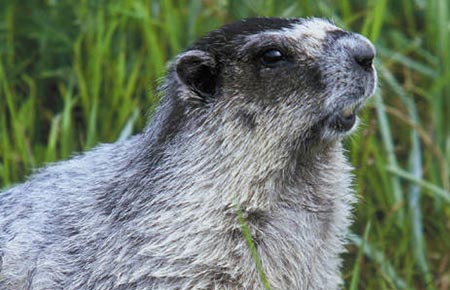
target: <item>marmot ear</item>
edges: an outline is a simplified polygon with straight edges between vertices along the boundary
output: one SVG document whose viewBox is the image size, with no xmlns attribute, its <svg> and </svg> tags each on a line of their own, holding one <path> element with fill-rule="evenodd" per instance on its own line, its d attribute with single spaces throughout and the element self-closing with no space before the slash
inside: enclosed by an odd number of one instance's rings
<svg viewBox="0 0 450 290">
<path fill-rule="evenodd" d="M 217 85 L 217 80 L 218 70 L 216 62 L 212 55 L 204 51 L 198 50 L 191 50 L 182 54 L 177 58 L 175 67 L 178 78 L 184 84 L 199 97 L 206 101 L 206 99 L 211 97 L 216 93 Z"/>
</svg>

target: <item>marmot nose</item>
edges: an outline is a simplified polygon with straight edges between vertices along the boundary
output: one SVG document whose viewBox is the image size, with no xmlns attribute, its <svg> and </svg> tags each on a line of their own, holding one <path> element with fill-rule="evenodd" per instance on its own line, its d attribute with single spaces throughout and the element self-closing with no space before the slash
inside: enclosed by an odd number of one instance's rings
<svg viewBox="0 0 450 290">
<path fill-rule="evenodd" d="M 375 56 L 375 50 L 372 44 L 364 37 L 359 35 L 355 35 L 356 40 L 353 46 L 352 47 L 351 51 L 353 58 L 358 65 L 365 70 L 370 70 L 372 67 L 373 60 Z"/>
<path fill-rule="evenodd" d="M 374 57 L 375 57 L 375 53 L 373 49 L 371 49 L 357 48 L 353 55 L 354 59 L 358 65 L 360 65 L 364 70 L 368 70 L 371 69 Z"/>
</svg>

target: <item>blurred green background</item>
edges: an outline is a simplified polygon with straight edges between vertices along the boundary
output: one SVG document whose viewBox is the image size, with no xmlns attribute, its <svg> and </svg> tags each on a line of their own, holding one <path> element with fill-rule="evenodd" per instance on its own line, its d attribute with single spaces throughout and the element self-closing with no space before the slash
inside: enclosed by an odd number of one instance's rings
<svg viewBox="0 0 450 290">
<path fill-rule="evenodd" d="M 380 80 L 380 90 L 362 116 L 363 123 L 358 133 L 346 140 L 349 156 L 356 169 L 356 187 L 360 200 L 355 211 L 355 219 L 343 271 L 347 289 L 450 289 L 450 18 L 450 5 L 446 0 L 298 1 L 227 1 L 223 0 L 185 1 L 44 0 L 26 1 L 0 0 L 0 188 L 22 181 L 36 168 L 48 162 L 67 158 L 73 153 L 88 149 L 100 142 L 111 142 L 138 132 L 143 128 L 158 98 L 154 91 L 164 74 L 167 61 L 200 36 L 224 23 L 250 16 L 269 16 L 298 17 L 314 16 L 331 18 L 341 27 L 362 33 L 374 42 L 378 51 L 377 67 Z"/>
</svg>

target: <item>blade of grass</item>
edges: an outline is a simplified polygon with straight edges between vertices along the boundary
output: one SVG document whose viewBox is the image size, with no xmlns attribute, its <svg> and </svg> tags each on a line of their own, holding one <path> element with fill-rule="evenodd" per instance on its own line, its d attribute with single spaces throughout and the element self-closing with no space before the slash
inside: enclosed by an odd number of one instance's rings
<svg viewBox="0 0 450 290">
<path fill-rule="evenodd" d="M 265 290 L 270 290 L 271 288 L 268 280 L 262 265 L 261 259 L 258 253 L 255 245 L 247 222 L 239 206 L 236 204 L 235 208 L 239 221 L 243 235 L 246 241 L 248 247 L 250 251 L 260 277 L 262 283 Z"/>
<path fill-rule="evenodd" d="M 0 133 L 1 149 L 0 153 L 1 153 L 3 157 L 1 161 L 2 163 L 2 181 L 0 184 L 0 188 L 11 184 L 12 180 L 12 171 L 14 170 L 14 166 L 11 162 L 11 156 L 12 156 L 10 143 L 9 138 L 7 138 L 9 131 L 7 125 L 6 114 L 1 114 L 1 128 L 0 126 L 1 131 Z M 2 110 L 6 112 L 6 109 Z"/>
<path fill-rule="evenodd" d="M 387 0 L 377 0 L 372 14 L 371 15 L 373 18 L 372 27 L 370 35 L 370 38 L 375 44 L 379 36 L 386 17 L 386 8 Z"/>
<path fill-rule="evenodd" d="M 349 0 L 348 0 L 339 1 L 339 3 L 340 11 L 342 15 L 342 20 L 347 23 L 349 23 L 352 17 L 353 17 L 352 14 L 351 4 Z"/>
<path fill-rule="evenodd" d="M 61 118 L 62 117 L 58 114 L 59 115 L 55 115 L 52 119 L 50 130 L 47 143 L 45 158 L 46 161 L 56 161 L 57 159 L 56 149 L 58 138 L 58 134 L 60 130 Z"/>
<path fill-rule="evenodd" d="M 165 21 L 163 26 L 166 30 L 166 35 L 169 37 L 170 45 L 172 49 L 172 55 L 178 54 L 181 50 L 180 40 L 182 37 L 182 32 L 178 29 L 182 28 L 179 22 L 181 16 L 178 14 L 179 10 L 174 9 L 173 5 L 172 0 L 168 1 L 161 1 L 162 11 L 164 11 L 164 21 Z"/>
<path fill-rule="evenodd" d="M 378 250 L 367 241 L 355 234 L 352 233 L 348 235 L 348 239 L 355 245 L 360 248 L 362 248 L 364 253 L 366 257 L 375 261 L 379 266 L 381 270 L 385 275 L 385 277 L 389 278 L 394 285 L 399 289 L 413 289 L 410 287 L 408 287 L 404 280 L 398 276 L 393 266 L 386 259 L 383 253 Z"/>
<path fill-rule="evenodd" d="M 67 158 L 75 149 L 73 142 L 72 130 L 74 126 L 72 123 L 72 110 L 75 103 L 73 96 L 73 92 L 74 86 L 72 80 L 70 80 L 67 89 L 60 84 L 60 92 L 62 96 L 64 101 L 64 105 L 62 114 L 61 119 L 62 119 L 61 126 L 61 133 L 60 137 L 61 141 L 61 149 L 60 156 L 63 158 Z"/>
<path fill-rule="evenodd" d="M 425 238 L 424 237 L 422 219 L 422 213 L 420 205 L 420 198 L 421 196 L 420 187 L 415 184 L 411 184 L 409 188 L 408 203 L 410 211 L 412 227 L 413 227 L 413 246 L 418 265 L 423 275 L 428 286 L 427 289 L 434 289 L 432 286 L 432 275 L 429 268 L 426 256 Z M 422 159 L 419 138 L 417 133 L 414 129 L 411 134 L 412 142 L 412 146 L 410 154 L 410 169 L 414 177 L 418 179 L 422 178 L 423 174 L 422 169 Z"/>
<path fill-rule="evenodd" d="M 393 166 L 398 167 L 398 162 L 395 154 L 394 147 L 394 143 L 392 139 L 392 134 L 383 101 L 379 92 L 375 96 L 375 106 L 377 114 L 380 130 L 382 136 L 383 144 L 385 148 L 387 155 L 387 161 L 389 165 Z M 391 180 L 392 192 L 395 204 L 399 205 L 404 203 L 403 195 L 400 180 L 397 176 L 393 175 L 390 179 Z M 397 220 L 398 224 L 403 224 L 404 220 L 404 209 L 400 209 L 396 212 L 398 217 Z"/>
<path fill-rule="evenodd" d="M 408 199 L 408 205 L 410 214 L 413 236 L 413 245 L 416 262 L 424 277 L 428 286 L 431 285 L 432 276 L 430 272 L 426 255 L 425 241 L 423 233 L 422 214 L 420 204 L 420 189 L 416 184 L 412 184 L 409 186 Z M 395 78 L 391 73 L 382 66 L 380 66 L 380 71 L 385 81 L 393 90 L 408 109 L 408 113 L 413 123 L 420 123 L 415 104 Z M 411 127 L 411 147 L 409 155 L 411 175 L 417 180 L 422 179 L 422 152 L 418 133 L 414 127 Z M 431 286 L 427 289 L 435 289 Z"/>
<path fill-rule="evenodd" d="M 450 72 L 450 43 L 448 35 L 448 25 L 450 20 L 449 13 L 449 6 L 447 0 L 437 0 L 437 6 L 438 10 L 436 12 L 438 24 L 437 26 L 438 32 L 438 47 L 440 55 L 440 61 L 442 73 L 444 75 L 448 75 Z M 450 86 L 447 84 L 442 93 L 439 99 L 441 107 L 437 107 L 437 103 L 435 109 L 439 112 L 441 112 L 445 115 L 440 117 L 444 119 L 444 121 L 437 125 L 442 126 L 440 131 L 441 135 L 441 146 L 444 146 L 445 139 L 447 134 L 450 133 L 450 127 L 448 123 L 449 122 L 445 122 L 445 117 L 450 115 L 450 105 L 448 102 L 448 97 L 450 93 Z M 444 105 L 447 103 L 448 106 Z"/>
<path fill-rule="evenodd" d="M 386 169 L 390 172 L 397 176 L 412 182 L 420 186 L 425 189 L 429 190 L 432 194 L 429 195 L 434 198 L 433 194 L 438 197 L 443 199 L 446 202 L 450 204 L 450 192 L 447 191 L 432 183 L 416 177 L 410 173 L 398 167 L 390 166 L 389 165 Z"/>
<path fill-rule="evenodd" d="M 12 67 L 15 57 L 14 43 L 15 29 L 14 12 L 15 14 L 15 3 L 13 2 L 9 2 L 6 7 L 4 15 L 6 30 L 6 51 L 7 52 L 6 59 L 8 66 Z"/>
<path fill-rule="evenodd" d="M 16 148 L 20 159 L 24 167 L 25 171 L 29 170 L 30 166 L 33 162 L 32 156 L 30 154 L 26 145 L 26 138 L 24 130 L 24 124 L 22 123 L 20 111 L 17 107 L 15 100 L 15 93 L 12 86 L 8 82 L 8 78 L 5 72 L 5 68 L 0 60 L 0 90 L 6 100 L 6 109 L 9 113 L 12 126 L 10 133 L 11 146 Z M 12 159 L 12 156 L 8 157 Z"/>
<path fill-rule="evenodd" d="M 421 194 L 420 187 L 415 184 L 410 184 L 409 188 L 408 201 L 413 235 L 413 245 L 417 263 L 425 279 L 427 285 L 427 289 L 435 289 L 432 285 L 432 275 L 430 271 L 426 255 L 425 239 L 424 237 L 422 219 L 422 213 L 420 203 Z M 422 165 L 422 152 L 418 134 L 416 130 L 412 127 L 411 134 L 411 142 L 412 144 L 410 154 L 410 170 L 415 178 L 420 179 L 423 177 Z M 408 108 L 413 122 L 419 123 L 417 111 L 414 102 L 409 98 L 407 98 L 403 101 L 407 102 Z"/>
<path fill-rule="evenodd" d="M 371 221 L 369 221 L 366 226 L 363 239 L 362 244 L 359 248 L 357 257 L 355 261 L 355 263 L 352 274 L 352 278 L 349 290 L 354 290 L 359 289 L 358 286 L 360 279 L 361 266 L 362 258 L 364 251 L 365 251 L 366 241 L 368 241 L 368 237 L 371 227 Z"/>
<path fill-rule="evenodd" d="M 412 59 L 399 52 L 395 52 L 391 50 L 384 48 L 377 48 L 377 53 L 383 56 L 387 56 L 387 60 L 392 60 L 419 73 L 423 75 L 431 78 L 435 78 L 439 77 L 439 73 L 435 69 L 420 62 Z"/>
<path fill-rule="evenodd" d="M 133 112 L 133 113 L 130 117 L 126 123 L 119 136 L 118 141 L 122 141 L 128 138 L 132 135 L 133 130 L 133 126 L 134 126 L 139 116 L 139 109 L 136 108 Z"/>
</svg>

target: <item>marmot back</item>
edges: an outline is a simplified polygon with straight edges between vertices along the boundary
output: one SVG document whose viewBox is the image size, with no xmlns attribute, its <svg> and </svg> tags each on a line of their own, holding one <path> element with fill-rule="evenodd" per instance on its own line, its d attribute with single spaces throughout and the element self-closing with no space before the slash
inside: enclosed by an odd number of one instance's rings
<svg viewBox="0 0 450 290">
<path fill-rule="evenodd" d="M 0 193 L 0 290 L 158 289 L 263 289 L 257 269 L 242 233 L 236 211 L 238 206 L 246 219 L 265 272 L 272 289 L 334 290 L 341 287 L 339 254 L 344 251 L 344 241 L 354 201 L 351 170 L 343 154 L 341 139 L 353 131 L 358 121 L 356 114 L 376 89 L 376 74 L 372 65 L 376 50 L 365 37 L 338 28 L 328 21 L 314 18 L 306 19 L 254 18 L 227 25 L 208 34 L 178 56 L 170 67 L 163 87 L 164 97 L 144 132 L 125 141 L 104 145 L 65 161 L 45 167 L 21 184 Z"/>
</svg>

